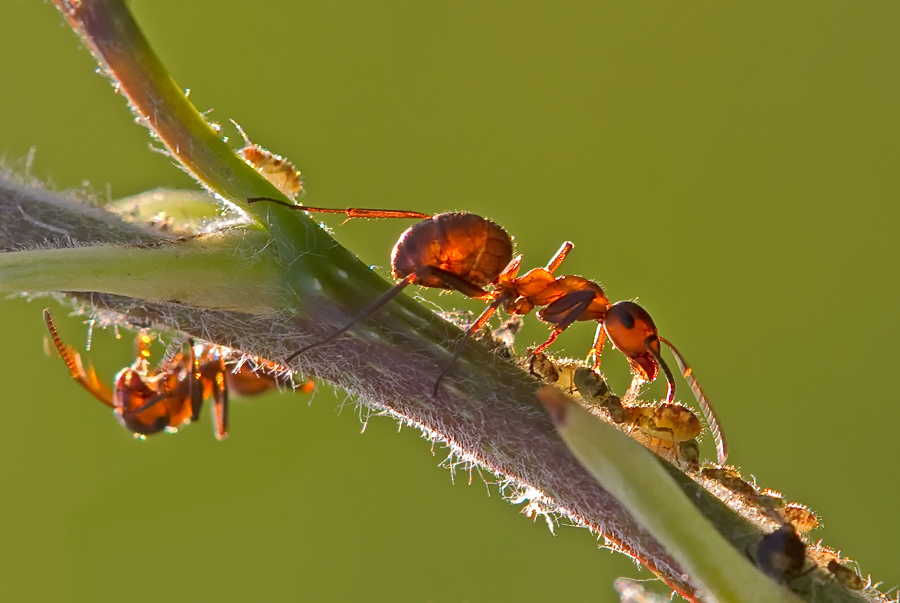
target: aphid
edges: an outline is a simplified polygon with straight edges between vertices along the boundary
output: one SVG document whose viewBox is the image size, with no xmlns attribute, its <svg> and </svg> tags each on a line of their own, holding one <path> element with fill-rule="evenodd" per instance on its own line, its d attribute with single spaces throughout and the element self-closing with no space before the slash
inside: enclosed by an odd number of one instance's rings
<svg viewBox="0 0 900 603">
<path fill-rule="evenodd" d="M 542 352 L 536 354 L 530 353 L 527 361 L 529 373 L 533 375 L 545 383 L 556 383 L 560 377 L 560 372 L 555 362 L 548 356 Z"/>
<path fill-rule="evenodd" d="M 786 505 L 782 493 L 769 489 L 765 489 L 748 498 L 748 502 L 753 504 L 763 510 L 771 510 L 780 512 Z M 783 515 L 771 516 L 777 521 L 783 521 Z M 797 529 L 798 533 L 805 531 Z"/>
<path fill-rule="evenodd" d="M 620 398 L 612 393 L 603 376 L 596 371 L 585 367 L 581 367 L 575 370 L 574 379 L 575 386 L 582 397 L 588 402 L 596 404 L 606 409 L 612 422 L 618 424 L 626 423 L 631 420 L 632 416 L 629 411 L 623 405 Z"/>
<path fill-rule="evenodd" d="M 228 435 L 229 390 L 244 395 L 255 395 L 293 382 L 288 378 L 278 376 L 287 372 L 276 365 L 257 359 L 250 359 L 263 369 L 259 373 L 253 372 L 248 365 L 241 365 L 235 374 L 226 367 L 240 359 L 241 355 L 222 347 L 209 344 L 189 345 L 187 353 L 182 351 L 166 358 L 156 369 L 149 366 L 149 345 L 152 337 L 143 332 L 136 337 L 137 357 L 133 364 L 116 374 L 113 389 L 100 382 L 92 366 L 83 367 L 80 355 L 70 346 L 62 342 L 49 310 L 45 309 L 43 315 L 53 342 L 73 378 L 100 401 L 113 409 L 118 421 L 137 436 L 146 436 L 165 430 L 174 430 L 186 423 L 198 420 L 203 400 L 212 398 L 216 436 L 221 440 Z M 300 386 L 301 391 L 311 391 L 312 381 Z"/>
<path fill-rule="evenodd" d="M 807 507 L 799 503 L 789 503 L 780 511 L 785 520 L 789 522 L 798 533 L 804 533 L 816 528 L 819 526 L 819 521 L 815 513 Z"/>
<path fill-rule="evenodd" d="M 231 120 L 245 141 L 245 146 L 236 152 L 240 157 L 287 197 L 294 199 L 303 191 L 303 184 L 300 178 L 300 173 L 291 162 L 279 155 L 275 154 L 260 146 L 252 143 L 239 124 Z"/>
<path fill-rule="evenodd" d="M 763 537 L 757 547 L 755 562 L 758 568 L 764 573 L 779 583 L 787 584 L 816 568 L 816 564 L 804 571 L 806 559 L 806 545 L 789 525 L 784 525 Z"/>
<path fill-rule="evenodd" d="M 699 470 L 700 451 L 697 439 L 692 439 L 678 443 L 678 454 L 687 465 L 688 469 L 692 471 L 695 471 Z"/>
<path fill-rule="evenodd" d="M 833 559 L 828 561 L 827 569 L 838 581 L 851 590 L 862 590 L 868 587 L 869 583 L 860 576 L 857 572 Z"/>
<path fill-rule="evenodd" d="M 559 373 L 559 378 L 555 384 L 572 396 L 577 390 L 574 380 L 576 371 L 584 367 L 583 363 L 577 360 L 567 358 L 556 361 L 556 367 Z"/>
<path fill-rule="evenodd" d="M 722 486 L 736 494 L 746 497 L 753 497 L 757 495 L 758 491 L 754 486 L 743 480 L 740 473 L 732 467 L 726 466 L 721 467 L 706 467 L 701 470 L 702 477 L 719 482 Z"/>
<path fill-rule="evenodd" d="M 632 423 L 637 426 L 640 431 L 649 436 L 664 441 L 668 441 L 674 444 L 691 440 L 697 437 L 702 431 L 702 427 L 698 418 L 688 409 L 680 404 L 670 403 L 662 403 L 653 405 L 630 406 L 626 408 L 630 415 Z"/>
<path fill-rule="evenodd" d="M 704 392 L 693 375 L 693 371 L 677 348 L 669 341 L 659 336 L 658 331 L 650 315 L 641 306 L 629 301 L 623 301 L 612 305 L 607 312 L 603 325 L 613 345 L 625 354 L 631 363 L 634 379 L 631 390 L 642 382 L 652 382 L 656 377 L 660 367 L 667 378 L 668 388 L 666 402 L 674 401 L 675 384 L 673 375 L 661 357 L 660 342 L 665 343 L 672 351 L 684 379 L 688 381 L 692 391 L 708 423 L 714 439 L 719 463 L 724 464 L 728 455 L 727 443 L 717 417 Z M 597 355 L 602 347 L 602 341 L 599 349 L 595 348 Z"/>
</svg>

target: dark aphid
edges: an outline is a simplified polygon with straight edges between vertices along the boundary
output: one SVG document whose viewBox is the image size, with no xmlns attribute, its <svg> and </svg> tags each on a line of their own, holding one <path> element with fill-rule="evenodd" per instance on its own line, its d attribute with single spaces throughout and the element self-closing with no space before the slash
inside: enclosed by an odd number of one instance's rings
<svg viewBox="0 0 900 603">
<path fill-rule="evenodd" d="M 868 582 L 861 577 L 858 573 L 845 565 L 840 564 L 836 560 L 832 559 L 828 562 L 827 568 L 837 580 L 843 584 L 848 588 L 852 590 L 862 590 L 868 587 Z"/>
<path fill-rule="evenodd" d="M 764 536 L 757 547 L 755 562 L 758 568 L 764 573 L 779 583 L 787 584 L 807 573 L 816 567 L 815 565 L 808 569 L 804 569 L 806 562 L 806 545 L 789 525 L 780 527 L 768 535 Z"/>
</svg>

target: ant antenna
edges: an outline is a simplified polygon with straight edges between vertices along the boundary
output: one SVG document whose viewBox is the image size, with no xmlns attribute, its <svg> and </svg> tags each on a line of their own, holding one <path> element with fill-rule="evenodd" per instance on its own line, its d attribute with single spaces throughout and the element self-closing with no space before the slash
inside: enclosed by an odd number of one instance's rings
<svg viewBox="0 0 900 603">
<path fill-rule="evenodd" d="M 650 351 L 650 352 L 665 375 L 667 382 L 667 388 L 666 403 L 671 403 L 674 401 L 675 389 L 675 383 L 673 374 L 662 358 L 660 353 L 656 352 L 652 345 L 654 339 L 658 340 L 663 339 L 654 334 L 647 337 L 644 342 L 645 348 Z"/>
<path fill-rule="evenodd" d="M 66 365 L 71 376 L 97 399 L 113 409 L 112 393 L 97 379 L 93 366 L 89 366 L 88 372 L 84 370 L 79 354 L 73 352 L 72 348 L 61 341 L 56 326 L 49 309 L 44 309 L 43 316 L 52 340 L 55 346 Z"/>
<path fill-rule="evenodd" d="M 691 390 L 702 410 L 712 432 L 716 446 L 718 461 L 720 465 L 724 465 L 728 455 L 727 441 L 723 432 L 720 427 L 718 418 L 713 409 L 699 383 L 693 376 L 693 370 L 675 346 L 665 338 L 658 338 L 671 349 L 684 379 L 689 383 Z"/>
<path fill-rule="evenodd" d="M 251 197 L 247 199 L 250 204 L 261 201 L 267 201 L 292 209 L 301 211 L 322 213 L 343 214 L 350 218 L 395 218 L 428 219 L 433 216 L 424 213 L 402 210 L 391 210 L 356 208 L 350 208 L 340 209 L 324 207 L 317 207 L 305 205 L 299 205 L 268 197 Z"/>
</svg>

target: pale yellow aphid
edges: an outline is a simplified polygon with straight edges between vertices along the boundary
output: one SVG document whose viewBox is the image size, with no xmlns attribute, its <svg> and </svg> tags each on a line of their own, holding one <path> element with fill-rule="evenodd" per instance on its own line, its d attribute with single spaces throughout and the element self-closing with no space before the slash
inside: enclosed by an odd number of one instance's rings
<svg viewBox="0 0 900 603">
<path fill-rule="evenodd" d="M 242 136 L 245 142 L 245 146 L 237 151 L 239 156 L 285 195 L 293 200 L 303 191 L 303 184 L 300 178 L 300 173 L 290 161 L 283 157 L 273 153 L 259 145 L 252 143 L 240 125 L 232 119 L 233 124 Z"/>
</svg>

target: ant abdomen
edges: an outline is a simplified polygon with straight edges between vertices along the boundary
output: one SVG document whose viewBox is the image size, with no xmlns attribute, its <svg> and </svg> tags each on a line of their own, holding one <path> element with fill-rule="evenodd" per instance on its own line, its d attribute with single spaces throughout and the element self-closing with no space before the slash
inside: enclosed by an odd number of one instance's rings
<svg viewBox="0 0 900 603">
<path fill-rule="evenodd" d="M 502 271 L 512 261 L 513 247 L 511 238 L 506 231 L 492 221 L 471 213 L 444 213 L 418 223 L 407 229 L 399 239 L 392 252 L 392 272 L 395 279 L 403 279 L 429 266 L 435 273 L 419 275 L 414 282 L 420 286 L 460 290 L 457 281 L 480 288 L 495 282 Z"/>
</svg>

